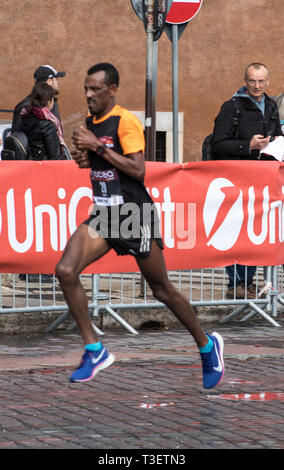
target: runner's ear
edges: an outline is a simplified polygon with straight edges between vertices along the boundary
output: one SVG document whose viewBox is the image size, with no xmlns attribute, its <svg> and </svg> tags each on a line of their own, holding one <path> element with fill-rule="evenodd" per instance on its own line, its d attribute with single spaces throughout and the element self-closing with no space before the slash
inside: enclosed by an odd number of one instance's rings
<svg viewBox="0 0 284 470">
<path fill-rule="evenodd" d="M 114 97 L 116 93 L 118 88 L 116 84 L 113 84 L 109 86 L 110 95 L 113 97 Z"/>
</svg>

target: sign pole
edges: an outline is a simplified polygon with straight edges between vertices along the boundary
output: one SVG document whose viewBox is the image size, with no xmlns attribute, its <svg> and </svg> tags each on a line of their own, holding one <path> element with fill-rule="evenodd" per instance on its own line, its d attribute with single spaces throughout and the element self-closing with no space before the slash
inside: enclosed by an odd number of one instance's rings
<svg viewBox="0 0 284 470">
<path fill-rule="evenodd" d="M 153 95 L 153 76 L 154 54 L 154 41 L 153 37 L 154 29 L 154 0 L 148 0 L 147 21 L 147 28 L 146 32 L 147 38 L 146 69 L 146 85 L 145 108 L 145 142 L 146 140 L 145 156 L 146 160 L 154 160 L 154 141 L 153 137 L 154 133 L 153 124 L 153 105 L 152 101 Z"/>
<path fill-rule="evenodd" d="M 190 20 L 196 16 L 202 5 L 203 0 L 173 0 L 169 11 L 166 17 L 166 24 L 164 28 L 168 36 L 172 43 L 172 91 L 173 123 L 173 160 L 176 164 L 179 162 L 178 147 L 178 42 L 185 28 Z"/>
<path fill-rule="evenodd" d="M 139 18 L 143 21 L 145 31 L 147 36 L 146 47 L 146 74 L 145 107 L 145 139 L 146 143 L 145 150 L 145 160 L 156 160 L 156 95 L 157 73 L 158 47 L 157 43 L 163 31 L 167 14 L 171 7 L 173 0 L 131 0 L 132 7 Z"/>
<path fill-rule="evenodd" d="M 179 160 L 178 149 L 178 25 L 175 24 L 171 25 L 172 31 L 172 75 L 173 79 L 172 86 L 172 95 L 173 105 L 172 103 L 173 111 L 173 162 L 177 164 Z"/>
<path fill-rule="evenodd" d="M 152 131 L 153 153 L 153 160 L 156 161 L 156 103 L 157 81 L 157 77 L 158 55 L 158 41 L 154 41 L 153 48 L 153 73 L 152 94 Z"/>
</svg>

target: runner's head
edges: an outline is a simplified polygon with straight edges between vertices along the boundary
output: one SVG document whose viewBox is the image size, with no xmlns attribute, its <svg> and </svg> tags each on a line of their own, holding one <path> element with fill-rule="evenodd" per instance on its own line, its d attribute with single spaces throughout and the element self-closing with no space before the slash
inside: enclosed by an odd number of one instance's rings
<svg viewBox="0 0 284 470">
<path fill-rule="evenodd" d="M 112 64 L 106 63 L 99 63 L 89 68 L 84 85 L 86 97 L 90 113 L 96 116 L 97 119 L 101 118 L 111 110 L 115 103 L 115 97 L 119 84 L 119 75 L 117 70 Z"/>
</svg>

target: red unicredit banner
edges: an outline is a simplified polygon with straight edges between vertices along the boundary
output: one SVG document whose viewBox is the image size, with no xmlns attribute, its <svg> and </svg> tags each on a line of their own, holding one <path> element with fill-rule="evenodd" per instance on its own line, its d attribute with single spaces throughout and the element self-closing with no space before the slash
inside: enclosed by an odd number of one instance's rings
<svg viewBox="0 0 284 470">
<path fill-rule="evenodd" d="M 225 266 L 236 262 L 247 265 L 276 265 L 284 263 L 284 165 L 278 162 L 218 161 L 212 162 L 192 162 L 184 164 L 174 164 L 147 162 L 145 184 L 158 210 L 161 230 L 165 247 L 164 252 L 168 269 L 187 269 Z M 0 164 L 0 272 L 53 273 L 56 264 L 61 256 L 67 241 L 79 224 L 87 218 L 92 202 L 92 193 L 88 170 L 80 170 L 73 161 L 31 162 L 2 162 Z M 112 250 L 102 259 L 90 266 L 86 272 L 101 273 L 138 271 L 135 259 L 131 256 L 117 256 Z"/>
</svg>

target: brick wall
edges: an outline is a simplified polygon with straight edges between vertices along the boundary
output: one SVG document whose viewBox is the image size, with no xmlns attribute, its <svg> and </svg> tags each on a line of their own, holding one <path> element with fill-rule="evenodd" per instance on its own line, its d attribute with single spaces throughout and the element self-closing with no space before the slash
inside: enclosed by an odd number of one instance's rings
<svg viewBox="0 0 284 470">
<path fill-rule="evenodd" d="M 0 75 L 0 108 L 11 108 L 31 90 L 33 70 L 41 64 L 50 63 L 58 69 L 66 71 L 67 75 L 61 80 L 60 106 L 66 139 L 69 143 L 72 129 L 83 121 L 86 109 L 83 88 L 84 75 L 88 67 L 99 61 L 109 61 L 118 67 L 121 77 L 121 86 L 117 97 L 119 103 L 133 110 L 144 110 L 145 97 L 146 37 L 143 25 L 134 12 L 130 0 L 2 0 L 0 14 L 1 34 Z M 184 111 L 184 161 L 200 159 L 200 147 L 204 137 L 211 131 L 214 118 L 224 100 L 228 99 L 243 83 L 243 72 L 247 64 L 253 61 L 263 61 L 271 70 L 270 94 L 275 95 L 284 91 L 282 58 L 283 52 L 283 4 L 278 0 L 240 0 L 236 1 L 220 0 L 205 0 L 198 15 L 187 26 L 179 42 L 179 111 Z M 171 43 L 164 32 L 159 41 L 157 111 L 170 111 L 172 106 L 171 61 Z"/>
</svg>

